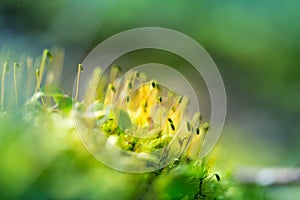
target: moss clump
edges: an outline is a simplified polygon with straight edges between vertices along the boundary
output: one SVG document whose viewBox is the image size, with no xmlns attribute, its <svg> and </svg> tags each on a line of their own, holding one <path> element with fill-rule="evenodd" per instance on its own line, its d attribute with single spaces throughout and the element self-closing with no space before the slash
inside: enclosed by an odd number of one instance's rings
<svg viewBox="0 0 300 200">
<path fill-rule="evenodd" d="M 78 89 L 74 99 L 65 93 L 56 79 L 55 73 L 62 68 L 55 61 L 56 57 L 61 58 L 61 51 L 57 50 L 45 50 L 41 58 L 33 59 L 28 57 L 18 60 L 13 60 L 9 57 L 0 55 L 0 62 L 7 63 L 1 66 L 2 73 L 2 81 L 0 125 L 0 149 L 2 158 L 0 162 L 0 199 L 132 199 L 224 199 L 225 190 L 220 181 L 219 175 L 209 175 L 207 164 L 204 160 L 198 160 L 199 149 L 208 128 L 201 120 L 200 114 L 196 113 L 192 119 L 188 119 L 184 112 L 188 97 L 181 97 L 173 91 L 169 91 L 164 88 L 155 80 L 146 81 L 145 76 L 142 72 L 131 72 L 121 82 L 118 78 L 118 68 L 112 68 L 109 81 L 94 82 L 92 78 L 88 91 L 96 91 L 96 100 L 87 95 L 84 100 L 78 100 Z M 126 151 L 147 153 L 159 150 L 170 144 L 176 144 L 178 155 L 170 164 L 154 172 L 136 175 L 119 172 L 104 166 L 93 158 L 83 147 L 76 133 L 74 124 L 71 115 L 73 111 L 82 114 L 82 119 L 88 126 L 102 131 L 108 138 L 114 136 L 117 140 L 116 145 Z M 11 63 L 18 63 L 13 74 L 6 73 Z M 133 90 L 137 91 L 120 97 L 120 92 Z M 138 89 L 134 88 L 139 80 L 144 83 Z M 100 73 L 97 68 L 94 72 L 98 78 Z M 82 67 L 78 67 L 78 71 L 82 71 Z M 148 137 L 141 137 L 148 133 Z"/>
</svg>

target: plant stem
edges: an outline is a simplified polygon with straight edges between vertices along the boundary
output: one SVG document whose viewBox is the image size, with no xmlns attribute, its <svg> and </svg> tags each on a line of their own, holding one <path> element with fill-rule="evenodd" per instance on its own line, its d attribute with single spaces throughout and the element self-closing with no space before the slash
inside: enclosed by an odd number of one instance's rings
<svg viewBox="0 0 300 200">
<path fill-rule="evenodd" d="M 48 56 L 51 60 L 52 59 L 52 55 L 50 53 L 48 49 L 45 49 L 43 52 L 40 66 L 39 71 L 39 76 L 37 80 L 36 92 L 35 90 L 36 93 L 40 88 L 43 76 L 44 68 L 45 70 L 46 60 Z"/>
<path fill-rule="evenodd" d="M 14 63 L 14 90 L 15 94 L 16 106 L 18 103 L 18 95 L 17 86 L 17 82 L 16 71 L 18 67 L 19 69 L 19 65 L 16 63 Z"/>
<path fill-rule="evenodd" d="M 33 64 L 33 59 L 31 57 L 27 57 L 26 60 L 27 74 L 26 89 L 26 98 L 30 98 L 29 97 L 33 91 L 32 90 L 34 77 L 33 79 L 33 72 L 31 68 L 32 68 Z"/>
<path fill-rule="evenodd" d="M 79 99 L 78 98 L 78 96 L 79 86 L 80 74 L 83 70 L 83 68 L 81 64 L 78 64 L 77 79 L 76 85 L 75 100 Z"/>
<path fill-rule="evenodd" d="M 37 68 L 35 72 L 36 79 L 37 83 L 36 84 L 35 93 L 39 90 L 39 86 L 38 81 L 39 83 L 40 70 Z"/>
<path fill-rule="evenodd" d="M 6 75 L 8 65 L 6 61 L 5 60 L 3 67 L 2 75 L 1 84 L 2 84 L 1 89 L 1 113 L 3 110 L 4 106 L 4 102 L 5 86 L 5 73 Z"/>
</svg>

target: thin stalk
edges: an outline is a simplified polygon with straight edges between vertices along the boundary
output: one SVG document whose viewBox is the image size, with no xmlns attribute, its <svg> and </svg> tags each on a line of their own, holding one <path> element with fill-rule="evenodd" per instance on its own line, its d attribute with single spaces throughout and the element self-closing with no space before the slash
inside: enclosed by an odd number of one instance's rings
<svg viewBox="0 0 300 200">
<path fill-rule="evenodd" d="M 33 76 L 34 74 L 32 70 L 33 63 L 33 59 L 31 57 L 27 57 L 26 60 L 27 73 L 26 90 L 26 98 L 28 98 L 31 94 L 33 91 L 32 90 L 34 78 Z"/>
<path fill-rule="evenodd" d="M 20 68 L 19 64 L 18 63 L 14 63 L 14 88 L 15 96 L 16 106 L 18 103 L 18 96 L 17 83 L 16 70 Z"/>
<path fill-rule="evenodd" d="M 36 93 L 39 89 L 40 91 L 40 88 L 43 76 L 44 70 L 46 65 L 46 61 L 47 57 L 51 60 L 52 60 L 52 56 L 49 51 L 48 49 L 45 49 L 43 52 L 40 66 L 39 71 L 39 76 L 37 82 L 36 91 L 35 91 Z"/>
<path fill-rule="evenodd" d="M 35 72 L 36 80 L 37 82 L 35 90 L 35 94 L 39 89 L 39 82 L 40 70 L 37 68 Z"/>
<path fill-rule="evenodd" d="M 95 68 L 93 72 L 92 77 L 90 80 L 88 88 L 85 95 L 85 103 L 90 104 L 94 102 L 95 100 L 95 95 L 91 95 L 91 94 L 95 94 L 97 90 L 98 84 L 99 79 L 101 74 L 101 68 L 97 67 L 98 68 Z"/>
<path fill-rule="evenodd" d="M 40 70 L 37 68 L 35 73 L 36 77 L 37 83 L 35 91 L 37 92 L 39 89 L 38 81 L 39 81 L 40 74 Z M 41 98 L 42 104 L 44 104 L 44 100 L 42 96 Z"/>
<path fill-rule="evenodd" d="M 2 113 L 4 107 L 4 103 L 5 87 L 5 76 L 8 69 L 7 70 L 8 66 L 8 64 L 5 60 L 3 67 L 1 82 L 1 86 L 2 84 L 1 89 L 1 111 Z"/>
<path fill-rule="evenodd" d="M 80 75 L 82 71 L 83 73 L 83 68 L 82 64 L 78 64 L 77 78 L 76 85 L 75 100 L 79 99 L 78 98 L 79 85 Z"/>
</svg>

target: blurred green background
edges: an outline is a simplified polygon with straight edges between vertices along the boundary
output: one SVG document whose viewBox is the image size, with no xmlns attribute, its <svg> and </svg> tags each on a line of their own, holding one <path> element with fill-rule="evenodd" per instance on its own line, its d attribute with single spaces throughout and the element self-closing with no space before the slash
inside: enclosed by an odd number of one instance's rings
<svg viewBox="0 0 300 200">
<path fill-rule="evenodd" d="M 169 28 L 179 31 L 195 39 L 204 47 L 214 60 L 220 71 L 226 87 L 228 106 L 226 123 L 217 150 L 216 167 L 219 171 L 245 166 L 300 166 L 299 154 L 300 150 L 300 76 L 300 23 L 300 0 L 256 0 L 250 1 L 244 0 L 236 1 L 232 0 L 224 1 L 197 0 L 181 1 L 171 0 L 161 1 L 157 0 L 141 1 L 136 0 L 84 1 L 73 0 L 47 1 L 21 0 L 1 0 L 0 7 L 0 48 L 7 47 L 16 52 L 24 52 L 35 55 L 44 48 L 54 46 L 62 46 L 65 50 L 65 61 L 63 77 L 65 89 L 71 92 L 77 64 L 81 63 L 87 53 L 103 40 L 122 31 L 138 27 L 153 26 Z M 151 61 L 162 62 L 176 67 L 185 67 L 185 62 L 173 56 L 155 51 L 149 51 L 145 53 L 137 52 L 134 57 L 138 61 L 130 61 L 130 65 Z M 204 105 L 209 105 L 206 94 L 203 98 Z"/>
</svg>

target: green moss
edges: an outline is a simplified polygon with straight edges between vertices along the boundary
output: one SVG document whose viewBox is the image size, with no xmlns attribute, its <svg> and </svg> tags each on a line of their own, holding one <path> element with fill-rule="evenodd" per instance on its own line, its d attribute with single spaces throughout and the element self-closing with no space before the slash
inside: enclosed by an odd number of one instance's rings
<svg viewBox="0 0 300 200">
<path fill-rule="evenodd" d="M 0 123 L 0 149 L 1 153 L 0 168 L 0 199 L 140 199 L 222 199 L 225 189 L 219 181 L 219 176 L 209 175 L 207 165 L 204 161 L 192 160 L 186 153 L 169 165 L 157 171 L 138 175 L 122 173 L 106 167 L 93 158 L 82 145 L 76 131 L 71 115 L 73 103 L 79 113 L 100 112 L 93 119 L 99 129 L 108 137 L 117 137 L 116 145 L 127 151 L 140 152 L 151 152 L 162 148 L 171 141 L 171 134 L 180 124 L 176 116 L 171 117 L 166 120 L 164 129 L 156 129 L 151 137 L 142 138 L 132 135 L 132 131 L 148 123 L 146 131 L 150 127 L 160 128 L 161 124 L 157 125 L 155 119 L 150 117 L 150 107 L 162 103 L 164 94 L 153 95 L 153 99 L 141 100 L 147 107 L 145 113 L 139 118 L 132 117 L 130 110 L 110 110 L 107 116 L 101 114 L 108 108 L 105 102 L 106 94 L 102 94 L 107 90 L 97 91 L 101 97 L 91 104 L 87 105 L 67 95 L 59 85 L 46 78 L 51 67 L 50 59 L 56 59 L 55 53 L 51 54 L 49 50 L 45 50 L 40 61 L 40 65 L 27 67 L 33 78 L 36 69 L 38 69 L 36 84 L 25 84 L 32 87 L 23 92 L 21 84 L 12 84 L 8 81 L 17 81 L 12 78 L 2 81 L 2 87 Z M 149 89 L 158 91 L 162 89 L 155 80 L 149 83 Z M 114 81 L 121 70 L 114 70 L 111 76 Z M 1 68 L 5 78 L 7 69 L 7 63 Z M 171 112 L 176 112 L 176 104 L 168 107 Z M 136 78 L 143 77 L 140 72 L 134 72 Z M 114 93 L 121 89 L 114 83 Z M 128 98 L 127 103 L 131 102 L 139 97 Z M 33 92 L 29 98 L 24 98 L 29 91 Z M 27 66 L 18 65 L 20 72 Z M 133 88 L 134 81 L 129 81 L 130 85 L 129 89 Z M 185 99 L 181 97 L 179 103 L 184 104 Z M 20 80 L 28 80 L 27 77 L 21 77 Z M 11 90 L 5 86 L 14 86 Z M 194 124 L 189 124 L 191 131 Z M 15 63 L 26 63 L 21 60 Z"/>
</svg>

